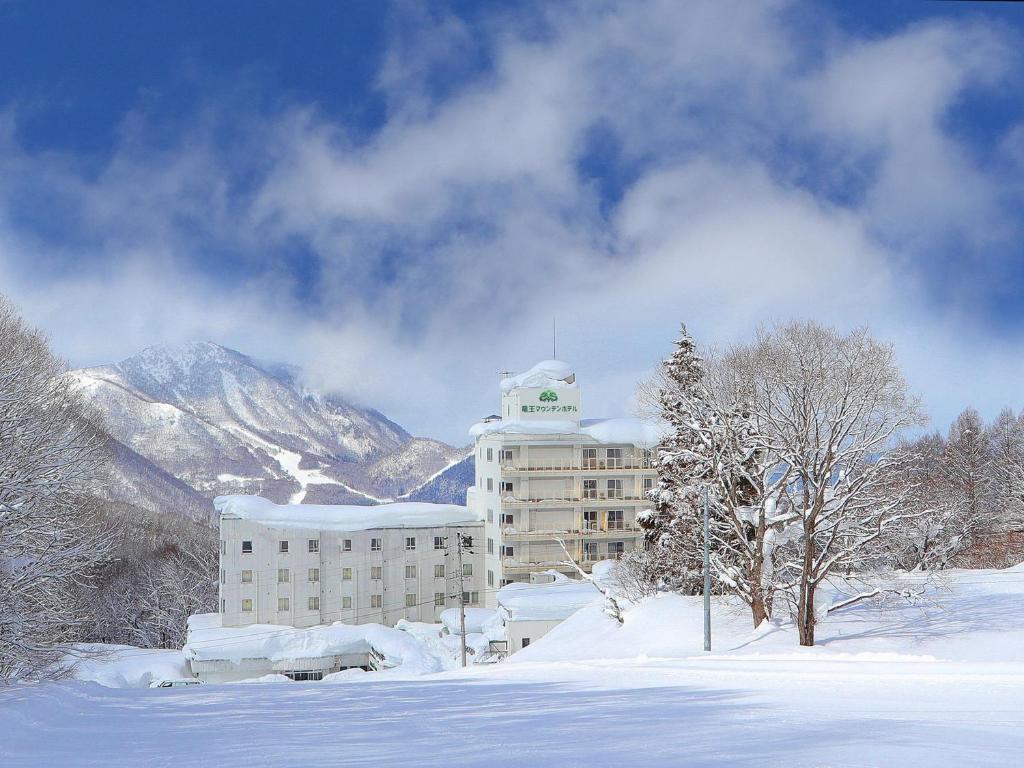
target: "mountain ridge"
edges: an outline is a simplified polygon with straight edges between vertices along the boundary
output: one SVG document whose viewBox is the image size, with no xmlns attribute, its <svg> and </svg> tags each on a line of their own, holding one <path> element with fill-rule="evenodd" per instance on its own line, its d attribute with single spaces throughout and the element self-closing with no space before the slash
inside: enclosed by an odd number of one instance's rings
<svg viewBox="0 0 1024 768">
<path fill-rule="evenodd" d="M 376 409 L 354 405 L 338 393 L 318 393 L 302 386 L 299 368 L 266 362 L 212 342 L 194 342 L 183 345 L 154 345 L 116 363 L 73 370 L 67 373 L 87 402 L 104 415 L 112 439 L 122 448 L 116 451 L 117 488 L 143 488 L 139 477 L 161 478 L 155 497 L 174 497 L 172 477 L 207 501 L 220 494 L 258 492 L 276 502 L 375 503 L 411 492 L 460 461 L 467 451 L 429 438 L 417 438 Z M 160 505 L 147 499 L 146 508 Z M 186 506 L 195 507 L 195 497 Z"/>
</svg>

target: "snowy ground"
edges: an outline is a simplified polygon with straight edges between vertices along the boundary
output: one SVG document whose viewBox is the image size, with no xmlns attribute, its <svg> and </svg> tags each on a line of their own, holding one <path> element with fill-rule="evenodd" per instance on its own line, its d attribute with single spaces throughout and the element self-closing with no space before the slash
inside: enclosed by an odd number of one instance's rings
<svg viewBox="0 0 1024 768">
<path fill-rule="evenodd" d="M 718 611 L 713 655 L 701 653 L 699 602 L 666 597 L 634 610 L 620 629 L 595 609 L 586 609 L 506 664 L 412 678 L 360 675 L 338 683 L 273 683 L 162 690 L 105 688 L 81 681 L 0 691 L 0 765 L 223 765 L 605 766 L 1017 766 L 1024 758 L 1024 569 L 958 573 L 948 591 L 938 590 L 927 605 L 898 607 L 886 613 L 862 604 L 830 619 L 822 628 L 820 648 L 798 650 L 788 627 L 751 633 L 742 614 Z"/>
</svg>

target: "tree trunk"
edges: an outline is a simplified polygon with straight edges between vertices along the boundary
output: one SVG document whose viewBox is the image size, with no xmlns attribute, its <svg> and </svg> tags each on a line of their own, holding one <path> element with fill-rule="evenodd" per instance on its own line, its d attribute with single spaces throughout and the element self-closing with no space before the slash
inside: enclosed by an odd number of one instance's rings
<svg viewBox="0 0 1024 768">
<path fill-rule="evenodd" d="M 751 608 L 753 623 L 756 630 L 764 621 L 770 618 L 770 605 L 767 600 L 763 588 L 763 562 L 760 556 L 756 556 L 751 564 L 749 579 L 751 594 Z"/>
<path fill-rule="evenodd" d="M 801 571 L 797 621 L 799 636 L 799 642 L 801 646 L 813 646 L 815 630 L 815 585 L 812 574 L 815 552 L 813 535 L 805 533 L 804 555 Z"/>
</svg>

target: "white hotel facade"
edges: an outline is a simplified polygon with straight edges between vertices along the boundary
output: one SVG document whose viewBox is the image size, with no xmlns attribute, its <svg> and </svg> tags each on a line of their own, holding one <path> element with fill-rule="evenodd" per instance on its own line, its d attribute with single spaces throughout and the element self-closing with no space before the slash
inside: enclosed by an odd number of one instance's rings
<svg viewBox="0 0 1024 768">
<path fill-rule="evenodd" d="M 655 483 L 651 452 L 659 439 L 655 429 L 635 419 L 581 420 L 581 393 L 568 364 L 546 360 L 523 374 L 502 380 L 501 413 L 474 426 L 476 482 L 467 492 L 466 506 L 404 502 L 371 506 L 280 505 L 255 496 L 226 496 L 214 500 L 220 516 L 220 625 L 227 628 L 261 624 L 307 627 L 338 622 L 353 624 L 377 623 L 392 627 L 400 620 L 437 623 L 443 610 L 458 605 L 460 589 L 466 605 L 496 608 L 498 589 L 508 584 L 531 581 L 531 574 L 554 569 L 573 578 L 578 576 L 566 553 L 587 572 L 596 562 L 618 558 L 643 543 L 636 515 L 650 506 L 646 493 Z M 459 567 L 458 536 L 472 536 L 472 547 L 463 553 Z"/>
<path fill-rule="evenodd" d="M 220 515 L 220 626 L 233 627 L 262 624 L 308 627 L 340 621 L 351 624 L 378 623 L 393 627 L 400 619 L 437 623 L 443 610 L 459 605 L 458 592 L 461 587 L 467 605 L 483 604 L 483 558 L 480 554 L 463 553 L 459 578 L 458 536 L 463 533 L 479 543 L 482 533 L 482 521 L 464 506 L 420 503 L 401 503 L 363 506 L 279 505 L 254 496 L 225 496 L 214 500 Z"/>
<path fill-rule="evenodd" d="M 635 419 L 581 420 L 581 391 L 568 364 L 547 360 L 523 374 L 502 380 L 501 413 L 474 426 L 476 474 L 475 485 L 467 492 L 467 505 L 484 524 L 485 607 L 496 607 L 496 589 L 509 583 L 529 581 L 531 574 L 553 569 L 575 578 L 576 571 L 567 561 L 566 551 L 586 572 L 598 561 L 620 558 L 627 552 L 642 545 L 642 531 L 637 523 L 637 514 L 651 505 L 646 494 L 656 481 L 651 454 L 659 438 L 656 429 Z"/>
</svg>

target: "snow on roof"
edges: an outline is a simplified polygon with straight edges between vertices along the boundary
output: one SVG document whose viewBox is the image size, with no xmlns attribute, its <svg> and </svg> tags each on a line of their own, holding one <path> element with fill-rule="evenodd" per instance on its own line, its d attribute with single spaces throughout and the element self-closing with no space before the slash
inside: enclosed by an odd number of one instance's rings
<svg viewBox="0 0 1024 768">
<path fill-rule="evenodd" d="M 270 527 L 283 528 L 303 528 L 344 531 L 358 531 L 379 528 L 424 528 L 482 522 L 482 514 L 460 505 L 413 502 L 403 502 L 374 505 L 319 505 L 293 504 L 279 505 L 261 497 L 245 495 L 230 495 L 216 497 L 213 504 L 220 514 L 254 521 Z"/>
<path fill-rule="evenodd" d="M 511 621 L 550 620 L 563 620 L 598 599 L 602 598 L 602 594 L 591 582 L 574 580 L 556 571 L 547 571 L 555 577 L 553 582 L 543 584 L 521 583 L 513 583 L 501 588 L 497 594 L 497 600 L 504 618 Z"/>
<path fill-rule="evenodd" d="M 538 363 L 524 373 L 505 378 L 501 382 L 501 391 L 508 391 L 515 388 L 563 388 L 576 387 L 575 376 L 571 366 L 567 363 L 555 360 L 546 360 Z"/>
<path fill-rule="evenodd" d="M 374 623 L 355 625 L 338 622 L 304 629 L 264 624 L 253 624 L 242 627 L 190 627 L 182 654 L 190 661 L 239 661 L 258 658 L 276 662 L 324 657 L 352 653 L 365 653 L 373 649 L 380 653 L 389 665 L 401 666 L 405 672 L 426 673 L 440 671 L 445 667 L 442 659 L 430 653 L 425 645 L 407 632 Z"/>
<path fill-rule="evenodd" d="M 494 619 L 496 613 L 493 609 L 465 607 L 466 634 L 483 633 L 485 625 Z M 451 635 L 461 635 L 459 608 L 450 608 L 443 611 L 440 616 L 440 621 L 448 630 Z"/>
<path fill-rule="evenodd" d="M 589 437 L 600 443 L 618 443 L 638 445 L 644 447 L 653 447 L 660 442 L 664 429 L 663 425 L 650 423 L 634 418 L 612 418 L 610 419 L 590 419 L 579 422 L 556 420 L 538 420 L 530 421 L 508 420 L 476 423 L 470 429 L 469 434 L 476 439 L 487 434 L 537 434 L 582 435 Z"/>
</svg>

